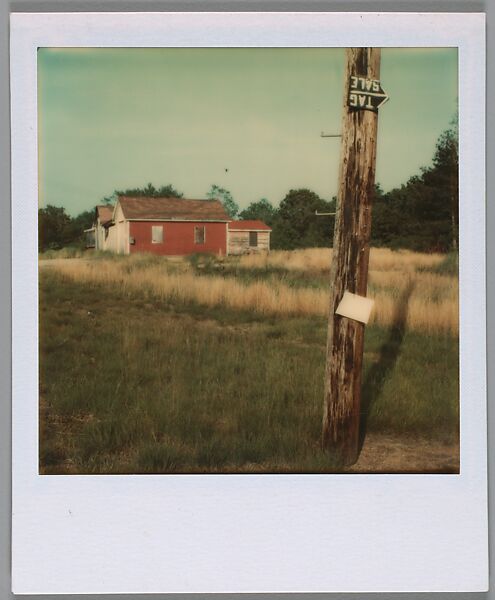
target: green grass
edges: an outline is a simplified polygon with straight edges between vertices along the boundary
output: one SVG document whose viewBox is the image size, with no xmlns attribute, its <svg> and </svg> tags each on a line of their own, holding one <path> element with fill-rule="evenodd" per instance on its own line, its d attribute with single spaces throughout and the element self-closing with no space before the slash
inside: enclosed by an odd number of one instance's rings
<svg viewBox="0 0 495 600">
<path fill-rule="evenodd" d="M 85 251 L 79 247 L 75 246 L 68 246 L 57 250 L 53 249 L 46 250 L 39 253 L 39 259 L 49 260 L 57 258 L 79 258 L 84 255 Z"/>
<path fill-rule="evenodd" d="M 40 468 L 45 473 L 279 472 L 327 472 L 340 469 L 337 460 L 320 449 L 326 320 L 317 318 L 279 319 L 219 308 L 209 309 L 190 303 L 169 305 L 147 298 L 145 293 L 128 296 L 103 288 L 75 284 L 47 271 L 40 273 Z M 369 327 L 366 336 L 363 402 L 368 409 L 367 431 L 419 434 L 433 438 L 455 439 L 458 428 L 457 340 L 447 336 L 427 336 Z"/>
<path fill-rule="evenodd" d="M 79 246 L 67 246 L 60 249 L 49 249 L 39 253 L 39 259 L 43 260 L 64 259 L 83 258 L 100 259 L 104 258 L 108 260 L 121 257 L 121 255 L 117 255 L 111 252 L 99 250 L 83 248 Z"/>
<path fill-rule="evenodd" d="M 459 272 L 459 255 L 457 251 L 452 251 L 446 255 L 438 265 L 431 267 L 423 267 L 418 269 L 418 271 L 426 271 L 441 275 L 458 276 Z"/>
<path fill-rule="evenodd" d="M 329 274 L 322 272 L 295 270 L 291 270 L 271 265 L 259 268 L 251 267 L 250 268 L 240 267 L 235 259 L 230 258 L 229 260 L 219 262 L 212 258 L 203 261 L 201 256 L 196 255 L 189 261 L 194 270 L 195 274 L 199 276 L 222 276 L 226 278 L 234 278 L 244 283 L 252 283 L 258 281 L 264 281 L 268 283 L 280 283 L 292 288 L 310 288 L 317 289 L 328 288 L 329 284 Z"/>
</svg>

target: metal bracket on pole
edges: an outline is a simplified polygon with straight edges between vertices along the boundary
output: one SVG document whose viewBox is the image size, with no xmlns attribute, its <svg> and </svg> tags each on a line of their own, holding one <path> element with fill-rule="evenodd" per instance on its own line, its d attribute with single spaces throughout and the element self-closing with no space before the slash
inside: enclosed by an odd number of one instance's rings
<svg viewBox="0 0 495 600">
<path fill-rule="evenodd" d="M 315 215 L 318 216 L 332 216 L 336 215 L 336 212 L 326 212 L 328 213 L 322 212 L 318 212 L 318 210 L 315 210 Z"/>
<path fill-rule="evenodd" d="M 321 131 L 320 137 L 325 138 L 335 138 L 342 137 L 342 134 L 326 134 L 322 132 Z"/>
</svg>

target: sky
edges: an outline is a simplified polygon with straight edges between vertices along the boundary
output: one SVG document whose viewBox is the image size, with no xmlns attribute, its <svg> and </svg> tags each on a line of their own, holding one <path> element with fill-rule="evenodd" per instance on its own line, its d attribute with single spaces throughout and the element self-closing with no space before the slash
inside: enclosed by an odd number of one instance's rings
<svg viewBox="0 0 495 600">
<path fill-rule="evenodd" d="M 229 190 L 241 209 L 264 197 L 277 206 L 290 189 L 309 188 L 327 200 L 336 194 L 339 163 L 340 138 L 321 138 L 319 133 L 340 133 L 343 99 L 345 50 L 338 48 L 160 48 L 156 49 L 43 48 L 38 51 L 39 204 L 61 206 L 73 216 L 90 209 L 115 190 L 145 186 L 149 181 L 157 187 L 171 183 L 188 198 L 204 198 L 213 183 Z M 401 185 L 431 162 L 438 137 L 446 129 L 457 112 L 457 52 L 456 48 L 414 49 L 382 49 L 380 83 L 391 99 L 379 110 L 376 180 L 385 191 Z"/>
</svg>

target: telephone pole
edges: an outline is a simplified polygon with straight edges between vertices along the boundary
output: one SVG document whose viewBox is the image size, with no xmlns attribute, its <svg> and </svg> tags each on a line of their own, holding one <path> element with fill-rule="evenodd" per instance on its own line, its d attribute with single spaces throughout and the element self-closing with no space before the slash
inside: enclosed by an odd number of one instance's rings
<svg viewBox="0 0 495 600">
<path fill-rule="evenodd" d="M 374 194 L 378 109 L 388 98 L 380 84 L 380 48 L 348 48 L 346 52 L 346 60 L 340 167 L 333 249 L 330 279 L 330 305 L 327 344 L 322 441 L 324 448 L 335 450 L 345 466 L 353 464 L 358 459 L 361 395 L 361 380 L 365 323 L 336 313 L 345 291 L 363 297 L 367 292 L 372 199 Z"/>
</svg>

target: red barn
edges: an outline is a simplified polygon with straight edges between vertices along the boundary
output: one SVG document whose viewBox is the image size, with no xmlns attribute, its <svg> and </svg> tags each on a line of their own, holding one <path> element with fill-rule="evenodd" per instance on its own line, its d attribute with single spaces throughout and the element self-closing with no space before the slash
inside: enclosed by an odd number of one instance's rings
<svg viewBox="0 0 495 600">
<path fill-rule="evenodd" d="M 88 230 L 96 241 L 96 248 L 115 252 L 121 254 L 130 254 L 136 252 L 146 252 L 161 255 L 185 255 L 197 253 L 228 254 L 237 254 L 262 250 L 269 250 L 269 240 L 270 228 L 260 221 L 232 221 L 219 200 L 191 200 L 179 198 L 139 197 L 119 196 L 110 218 L 103 210 L 109 211 L 109 207 L 98 207 L 93 228 Z"/>
<path fill-rule="evenodd" d="M 218 200 L 189 200 L 178 198 L 134 197 L 120 196 L 114 208 L 112 223 L 107 228 L 106 249 L 122 254 L 128 254 L 136 252 L 147 252 L 162 255 L 184 255 L 202 252 L 221 254 L 227 254 L 227 230 L 230 219 L 223 206 Z"/>
</svg>

